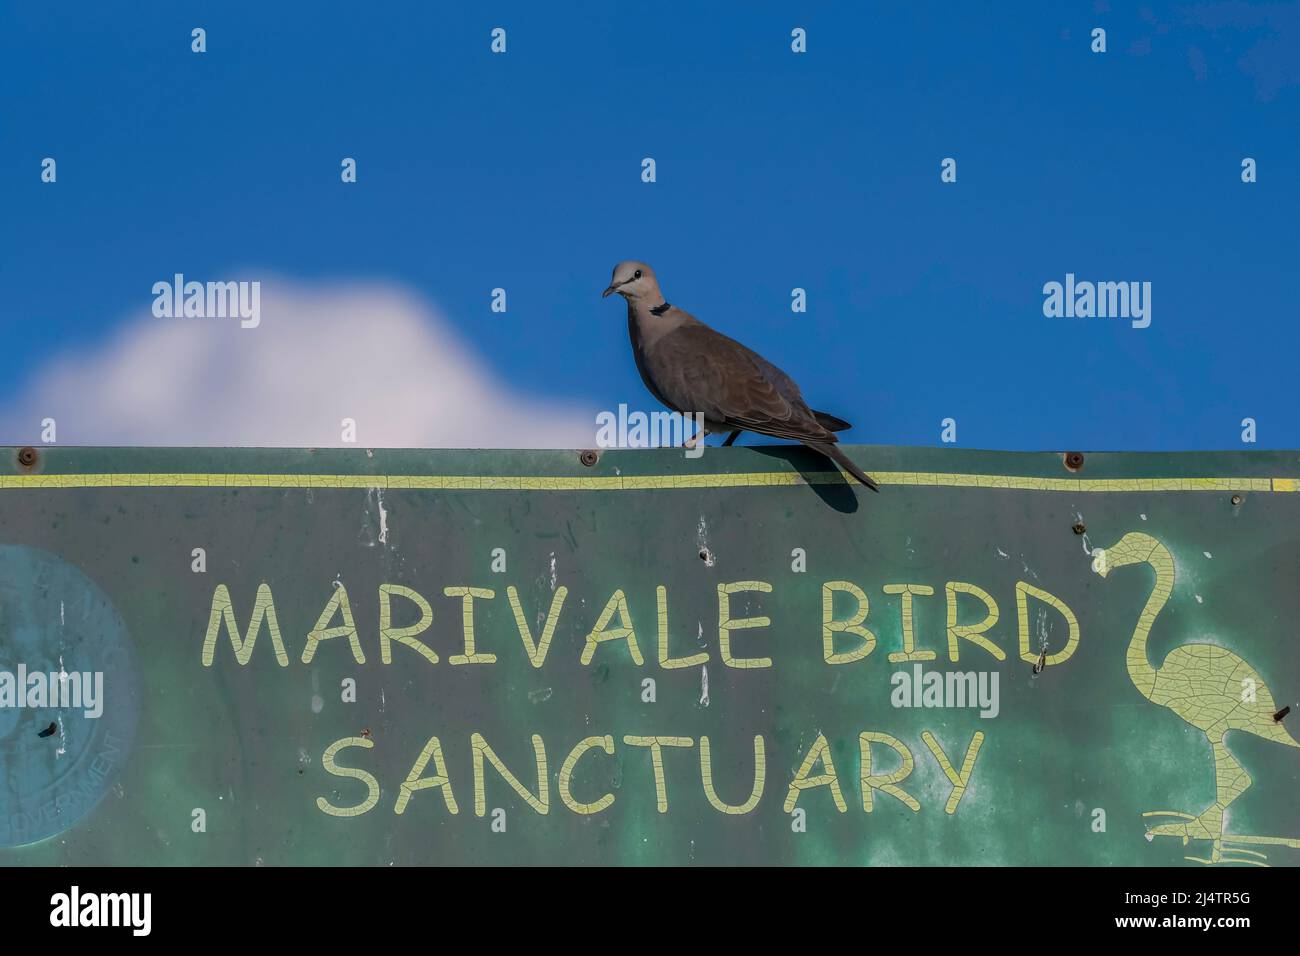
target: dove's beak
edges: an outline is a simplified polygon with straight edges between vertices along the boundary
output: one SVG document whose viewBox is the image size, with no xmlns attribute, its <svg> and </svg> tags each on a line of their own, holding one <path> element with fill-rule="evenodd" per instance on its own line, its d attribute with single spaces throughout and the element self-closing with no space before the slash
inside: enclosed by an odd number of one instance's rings
<svg viewBox="0 0 1300 956">
<path fill-rule="evenodd" d="M 602 292 L 602 297 L 607 297 L 616 290 L 616 285 L 612 284 Z"/>
</svg>

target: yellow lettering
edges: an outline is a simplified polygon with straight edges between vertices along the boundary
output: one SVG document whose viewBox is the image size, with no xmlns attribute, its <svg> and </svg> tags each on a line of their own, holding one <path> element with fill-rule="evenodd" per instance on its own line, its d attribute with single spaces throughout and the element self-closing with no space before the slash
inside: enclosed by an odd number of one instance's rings
<svg viewBox="0 0 1300 956">
<path fill-rule="evenodd" d="M 984 732 L 976 731 L 969 746 L 960 772 L 955 771 L 951 763 L 936 739 L 928 730 L 922 733 L 923 740 L 938 761 L 941 768 L 954 787 L 945 806 L 945 813 L 954 814 L 959 803 L 965 792 L 974 768 L 977 755 L 985 738 Z"/>
<path fill-rule="evenodd" d="M 626 736 L 622 739 L 626 745 L 646 747 L 650 748 L 656 792 L 657 809 L 659 813 L 667 813 L 668 803 L 662 755 L 662 746 L 688 748 L 694 745 L 693 739 L 688 737 L 666 737 Z"/>
<path fill-rule="evenodd" d="M 934 588 L 927 585 L 911 584 L 890 584 L 883 587 L 885 594 L 900 594 L 901 600 L 902 652 L 891 652 L 888 656 L 888 662 L 895 663 L 936 660 L 937 654 L 932 650 L 915 650 L 914 614 L 913 597 L 917 595 L 924 596 L 934 595 Z"/>
<path fill-rule="evenodd" d="M 475 794 L 475 814 L 481 818 L 486 814 L 485 761 L 490 762 L 500 775 L 531 808 L 541 815 L 547 814 L 549 809 L 549 793 L 546 755 L 542 738 L 537 735 L 531 736 L 537 768 L 538 794 L 534 795 L 512 774 L 479 733 L 475 732 L 471 737 L 471 741 Z"/>
<path fill-rule="evenodd" d="M 586 636 L 586 643 L 580 659 L 583 665 L 589 665 L 594 656 L 598 644 L 607 641 L 626 640 L 631 658 L 639 666 L 643 664 L 644 660 L 639 647 L 624 592 L 619 588 L 610 597 L 591 632 Z M 619 618 L 619 626 L 612 628 L 607 627 L 616 612 Z"/>
<path fill-rule="evenodd" d="M 399 815 L 403 814 L 414 792 L 428 788 L 440 788 L 448 811 L 452 814 L 458 814 L 458 809 L 445 763 L 439 738 L 433 735 L 422 750 L 406 779 L 400 786 L 394 812 Z M 427 777 L 420 777 L 431 758 L 434 762 L 435 775 Z"/>
<path fill-rule="evenodd" d="M 365 658 L 355 626 L 346 588 L 339 583 L 320 615 L 316 624 L 309 634 L 301 656 L 302 663 L 306 664 L 312 662 L 321 641 L 344 636 L 348 638 L 354 658 L 358 664 L 365 664 Z M 340 613 L 343 623 L 333 627 L 326 627 L 336 613 Z"/>
<path fill-rule="evenodd" d="M 474 664 L 488 664 L 495 663 L 497 659 L 495 654 L 487 653 L 476 653 L 473 607 L 474 598 L 493 599 L 496 593 L 489 589 L 459 586 L 444 588 L 444 595 L 448 597 L 462 597 L 462 614 L 464 653 L 450 656 L 449 663 L 453 665 Z"/>
<path fill-rule="evenodd" d="M 822 629 L 824 660 L 829 664 L 844 664 L 859 660 L 870 654 L 876 646 L 876 635 L 862 625 L 867 616 L 869 608 L 868 598 L 861 588 L 847 581 L 833 581 L 822 584 Z M 852 595 L 857 603 L 855 610 L 848 619 L 840 621 L 834 619 L 834 594 L 838 590 Z M 834 635 L 837 631 L 855 634 L 863 639 L 862 644 L 852 650 L 838 653 L 834 649 Z"/>
<path fill-rule="evenodd" d="M 615 799 L 614 795 L 608 792 L 594 802 L 584 803 L 576 801 L 571 792 L 571 779 L 579 759 L 588 751 L 597 747 L 602 749 L 610 756 L 616 751 L 612 735 L 603 736 L 590 736 L 579 742 L 571 751 L 563 763 L 558 780 L 558 789 L 562 801 L 567 808 L 578 814 L 589 815 L 601 812 L 613 803 Z"/>
<path fill-rule="evenodd" d="M 1061 600 L 1048 592 L 1022 581 L 1016 583 L 1017 612 L 1018 622 L 1020 654 L 1021 659 L 1030 663 L 1037 663 L 1040 655 L 1031 649 L 1028 604 L 1028 597 L 1031 596 L 1057 610 L 1067 622 L 1068 634 L 1065 645 L 1058 653 L 1045 656 L 1045 665 L 1049 666 L 1062 663 L 1071 657 L 1078 645 L 1080 634 L 1078 620 L 1070 608 Z"/>
<path fill-rule="evenodd" d="M 762 795 L 765 785 L 765 755 L 764 738 L 760 735 L 755 735 L 753 744 L 755 764 L 754 784 L 749 798 L 742 805 L 728 805 L 721 800 L 716 792 L 713 780 L 710 744 L 709 738 L 705 736 L 700 737 L 700 758 L 701 772 L 705 794 L 710 804 L 721 813 L 732 815 L 743 815 L 752 811 L 757 805 Z"/>
<path fill-rule="evenodd" d="M 412 588 L 390 584 L 380 584 L 380 628 L 379 637 L 382 663 L 390 664 L 392 660 L 391 642 L 395 641 L 412 648 L 433 664 L 438 664 L 438 655 L 428 646 L 414 637 L 428 629 L 432 622 L 432 610 L 427 600 Z M 408 598 L 420 609 L 420 620 L 414 625 L 396 628 L 392 627 L 391 594 Z"/>
<path fill-rule="evenodd" d="M 361 780 L 367 785 L 368 795 L 363 802 L 353 807 L 337 807 L 331 804 L 323 797 L 317 797 L 317 806 L 323 812 L 332 816 L 351 817 L 362 815 L 370 810 L 378 803 L 380 792 L 378 780 L 369 772 L 358 769 L 338 766 L 335 759 L 340 750 L 350 747 L 361 747 L 368 750 L 374 746 L 373 741 L 363 737 L 347 737 L 337 741 L 327 747 L 322 757 L 322 766 L 325 771 L 336 776 Z"/>
<path fill-rule="evenodd" d="M 901 741 L 885 733 L 871 732 L 862 732 L 859 736 L 861 759 L 861 778 L 863 810 L 869 813 L 873 811 L 873 791 L 877 789 L 901 801 L 913 811 L 918 812 L 920 808 L 919 802 L 897 785 L 914 770 L 914 759 L 909 749 Z M 887 774 L 872 774 L 871 742 L 882 743 L 896 751 L 902 759 L 901 766 Z"/>
<path fill-rule="evenodd" d="M 276 659 L 281 666 L 288 666 L 288 658 L 281 637 L 271 590 L 265 582 L 258 585 L 251 619 L 245 636 L 241 642 L 229 590 L 225 584 L 217 584 L 213 595 L 210 616 L 201 656 L 203 667 L 211 666 L 214 660 L 217 637 L 223 622 L 230 637 L 237 662 L 243 666 L 249 662 L 263 619 L 266 620 Z"/>
<path fill-rule="evenodd" d="M 523 611 L 517 589 L 512 585 L 507 587 L 507 594 L 518 629 L 530 662 L 534 668 L 542 668 L 554 635 L 560 613 L 568 592 L 567 586 L 560 586 L 555 590 L 541 634 L 535 644 L 528 623 Z"/>
<path fill-rule="evenodd" d="M 847 804 L 843 796 L 826 737 L 819 733 L 790 786 L 784 806 L 784 810 L 787 814 L 793 811 L 803 790 L 825 786 L 829 786 L 835 805 L 840 813 L 847 812 Z M 821 759 L 825 772 L 817 775 L 810 775 L 813 764 Z"/>
<path fill-rule="evenodd" d="M 1006 656 L 1002 650 L 982 635 L 997 623 L 999 616 L 999 610 L 993 598 L 985 591 L 976 585 L 960 582 L 947 582 L 946 587 L 947 613 L 947 630 L 950 661 L 957 662 L 959 658 L 958 639 L 965 639 L 988 651 L 996 660 L 1003 661 Z M 986 617 L 979 624 L 958 625 L 957 593 L 970 594 L 979 598 L 984 602 L 988 610 Z"/>
<path fill-rule="evenodd" d="M 724 665 L 743 669 L 772 667 L 772 658 L 737 658 L 732 655 L 730 633 L 734 630 L 765 627 L 770 626 L 770 619 L 765 616 L 735 619 L 731 618 L 730 603 L 730 596 L 737 593 L 748 592 L 770 593 L 773 587 L 766 582 L 749 581 L 726 584 L 718 584 L 719 614 L 719 633 L 720 655 Z"/>
<path fill-rule="evenodd" d="M 708 652 L 700 652 L 685 658 L 672 659 L 669 654 L 669 641 L 666 588 L 660 585 L 656 590 L 657 598 L 658 626 L 658 659 L 660 666 L 666 669 L 684 668 L 704 665 L 709 658 Z"/>
</svg>

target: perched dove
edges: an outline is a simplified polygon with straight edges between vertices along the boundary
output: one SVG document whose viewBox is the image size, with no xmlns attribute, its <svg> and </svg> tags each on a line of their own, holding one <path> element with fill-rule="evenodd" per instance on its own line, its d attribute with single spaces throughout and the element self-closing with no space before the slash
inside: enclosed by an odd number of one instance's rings
<svg viewBox="0 0 1300 956">
<path fill-rule="evenodd" d="M 793 379 L 754 352 L 665 301 L 651 267 L 638 261 L 623 261 L 615 267 L 611 283 L 602 296 L 616 293 L 627 299 L 629 331 L 637 367 L 647 388 L 664 405 L 681 414 L 703 413 L 706 432 L 732 432 L 724 444 L 730 444 L 742 430 L 800 442 L 837 463 L 868 488 L 878 492 L 877 484 L 838 448 L 835 432 L 849 427 L 847 422 L 808 407 Z"/>
</svg>

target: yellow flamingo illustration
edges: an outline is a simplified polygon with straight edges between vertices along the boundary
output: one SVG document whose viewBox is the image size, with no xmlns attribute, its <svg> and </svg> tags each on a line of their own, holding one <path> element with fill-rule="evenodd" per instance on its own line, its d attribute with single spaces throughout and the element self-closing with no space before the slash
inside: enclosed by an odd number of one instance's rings
<svg viewBox="0 0 1300 956">
<path fill-rule="evenodd" d="M 1300 748 L 1299 744 L 1273 716 L 1275 704 L 1262 679 L 1248 663 L 1224 647 L 1206 643 L 1183 644 L 1169 653 L 1158 668 L 1151 665 L 1146 646 L 1153 622 L 1170 597 L 1175 583 L 1175 564 L 1168 549 L 1152 536 L 1134 531 L 1123 536 L 1112 548 L 1095 550 L 1093 568 L 1104 577 L 1118 567 L 1147 563 L 1155 572 L 1155 584 L 1139 618 L 1126 654 L 1127 671 L 1137 690 L 1154 703 L 1167 708 L 1205 734 L 1213 750 L 1217 796 L 1215 803 L 1198 816 L 1176 811 L 1150 811 L 1144 817 L 1179 817 L 1183 822 L 1156 825 L 1148 830 L 1148 840 L 1157 836 L 1181 837 L 1185 846 L 1192 839 L 1212 841 L 1210 859 L 1187 856 L 1187 860 L 1209 864 L 1232 862 L 1264 865 L 1265 854 L 1244 847 L 1248 845 L 1278 845 L 1300 849 L 1300 839 L 1225 834 L 1224 830 L 1225 809 L 1251 785 L 1251 778 L 1226 747 L 1225 738 L 1229 730 L 1242 731 L 1272 742 Z"/>
</svg>

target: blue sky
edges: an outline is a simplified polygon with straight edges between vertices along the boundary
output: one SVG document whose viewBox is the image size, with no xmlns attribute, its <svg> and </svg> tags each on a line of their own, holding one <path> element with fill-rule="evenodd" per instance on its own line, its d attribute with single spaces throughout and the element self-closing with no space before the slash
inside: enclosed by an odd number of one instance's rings
<svg viewBox="0 0 1300 956">
<path fill-rule="evenodd" d="M 42 379 L 70 353 L 93 355 L 129 327 L 177 321 L 149 317 L 152 284 L 180 272 L 198 281 L 247 277 L 313 291 L 356 282 L 415 296 L 513 394 L 577 409 L 654 408 L 632 365 L 622 302 L 599 298 L 615 261 L 638 257 L 655 265 L 668 299 L 784 366 L 814 405 L 854 421 L 849 442 L 938 445 L 942 418 L 956 418 L 960 446 L 1017 449 L 1199 449 L 1240 447 L 1241 419 L 1258 420 L 1258 448 L 1300 448 L 1294 272 L 1300 249 L 1300 5 L 1290 4 L 921 3 L 203 4 L 168 1 L 113 6 L 4 3 L 0 8 L 0 209 L 2 442 L 34 440 Z M 1082 279 L 1152 282 L 1152 326 L 1138 331 L 1122 320 L 1044 317 L 1042 286 L 1070 272 Z M 385 347 L 385 328 L 361 304 L 330 348 Z M 95 439 L 74 420 L 102 402 L 88 385 L 59 407 L 65 435 Z M 443 389 L 415 411 L 441 421 L 463 412 Z M 394 383 L 367 366 L 368 380 L 349 383 L 386 402 Z M 283 318 L 310 355 L 311 314 Z M 196 403 L 153 392 L 147 400 L 180 416 Z M 340 183 L 342 157 L 358 160 L 358 183 Z M 43 157 L 58 159 L 58 183 L 39 181 Z M 206 28 L 208 53 L 190 52 L 190 29 Z M 490 30 L 507 29 L 507 54 L 490 53 Z M 489 311 L 492 288 L 507 289 L 508 313 Z M 791 288 L 807 289 L 807 313 L 790 312 Z M 957 159 L 957 183 L 940 183 L 942 158 Z M 1242 184 L 1240 162 L 1257 159 L 1259 182 Z M 807 54 L 790 51 L 792 28 L 807 29 Z M 1092 28 L 1107 29 L 1107 53 L 1090 52 Z M 657 182 L 641 182 L 642 158 L 656 159 Z M 257 337 L 264 331 L 224 327 L 219 335 Z M 170 436 L 202 425 L 177 418 Z M 176 389 L 219 388 L 179 378 Z"/>
</svg>

